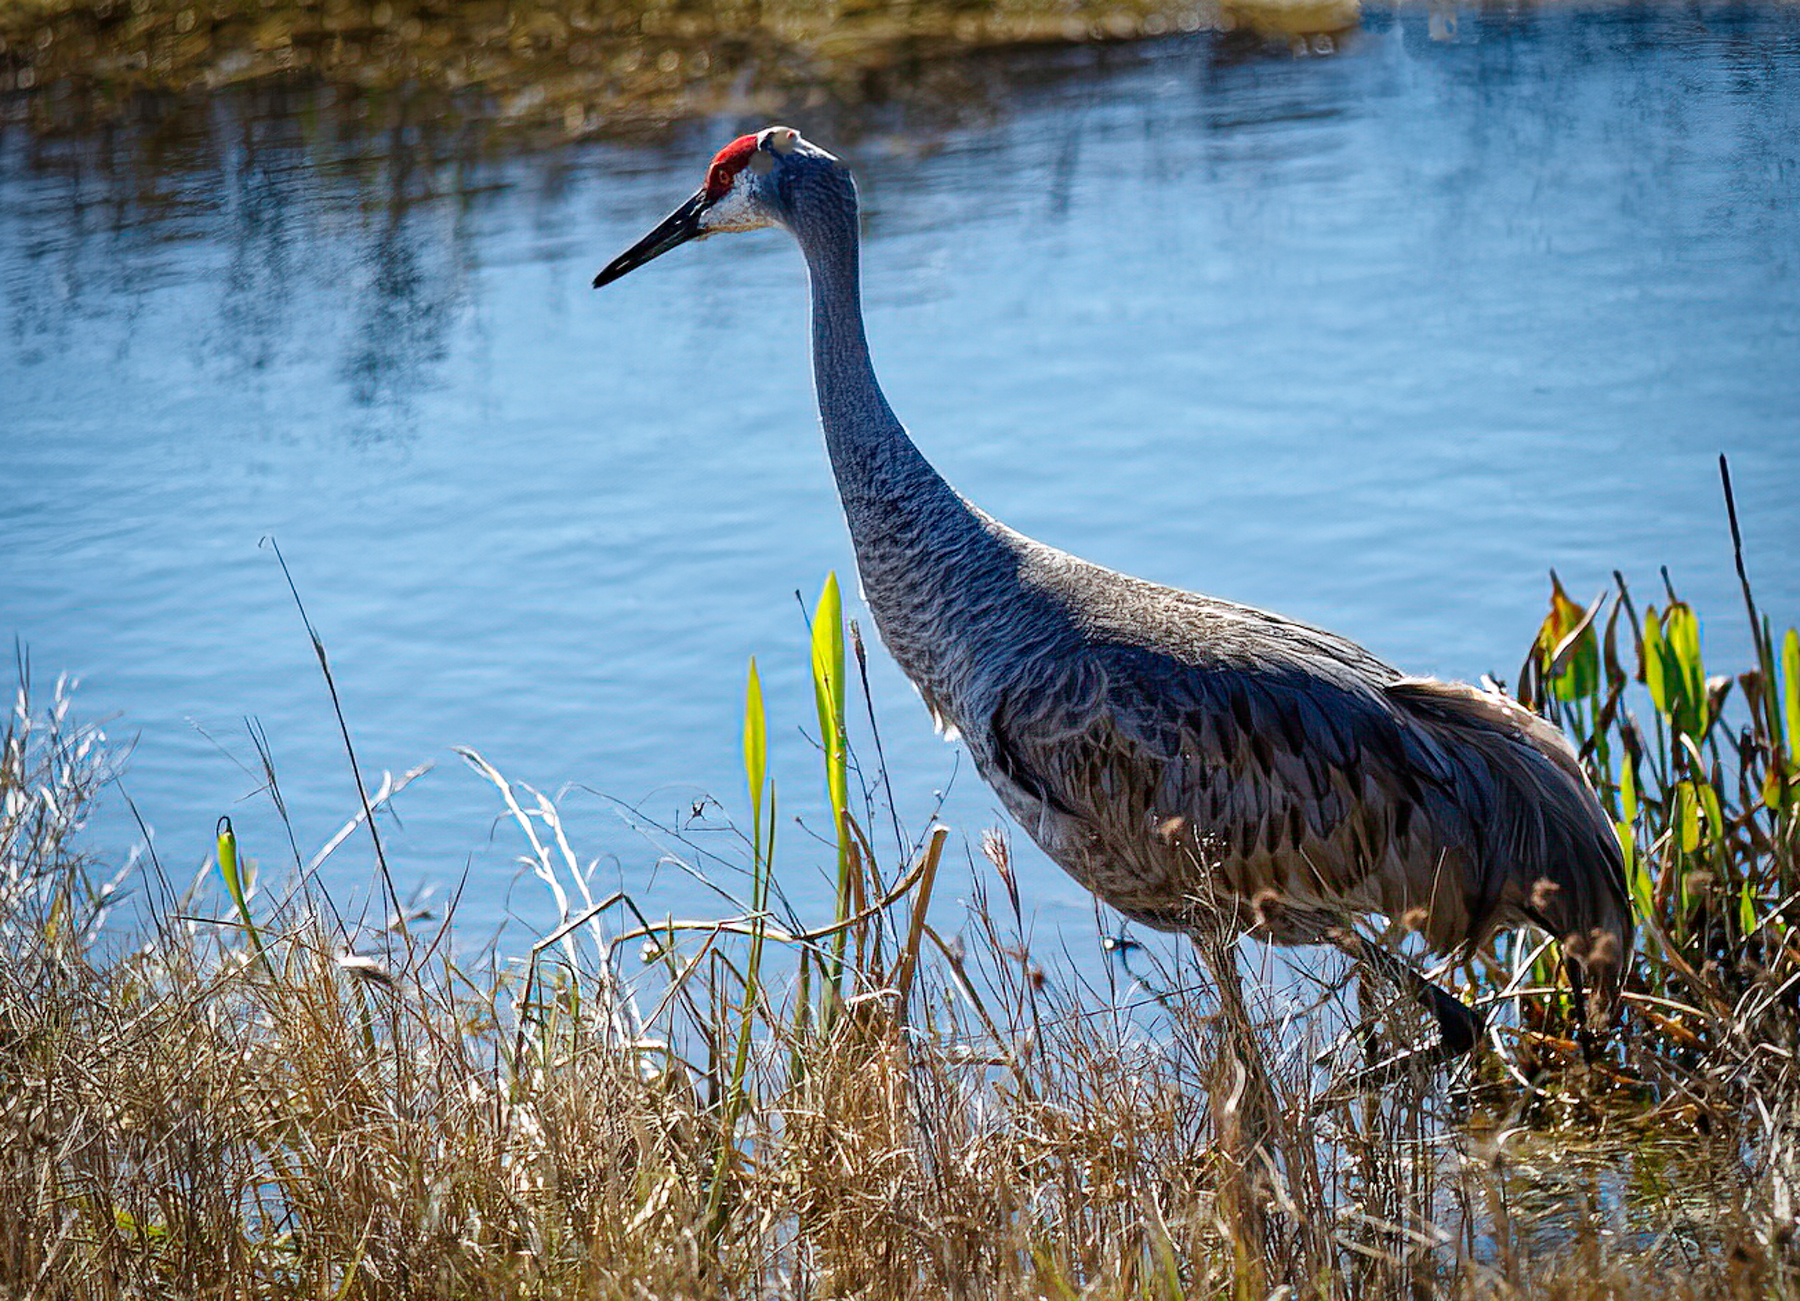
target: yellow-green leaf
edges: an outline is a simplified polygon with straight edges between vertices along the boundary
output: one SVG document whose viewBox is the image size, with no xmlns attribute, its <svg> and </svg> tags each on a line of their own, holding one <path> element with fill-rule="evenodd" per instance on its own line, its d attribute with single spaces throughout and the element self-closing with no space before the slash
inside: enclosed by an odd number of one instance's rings
<svg viewBox="0 0 1800 1301">
<path fill-rule="evenodd" d="M 1695 734 L 1704 733 L 1708 724 L 1707 695 L 1704 669 L 1701 655 L 1699 623 L 1690 606 L 1683 602 L 1671 602 L 1664 616 L 1665 643 L 1679 673 L 1682 702 L 1687 708 L 1686 725 Z"/>
<path fill-rule="evenodd" d="M 1692 781 L 1683 780 L 1677 783 L 1677 822 L 1679 847 L 1684 854 L 1692 854 L 1697 850 L 1700 842 L 1700 828 L 1699 805 Z"/>
<path fill-rule="evenodd" d="M 743 747 L 747 780 L 753 801 L 760 804 L 766 778 L 767 762 L 766 723 L 763 695 L 755 657 L 750 658 L 747 680 Z"/>
<path fill-rule="evenodd" d="M 217 854 L 221 872 L 228 892 L 257 956 L 267 967 L 267 960 L 259 933 L 253 920 L 247 900 L 248 886 L 248 865 L 240 860 L 238 844 L 230 817 L 220 817 L 217 826 Z"/>
<path fill-rule="evenodd" d="M 1654 908 L 1653 881 L 1637 855 L 1635 837 L 1631 825 L 1622 821 L 1614 824 L 1624 862 L 1630 895 L 1638 917 L 1645 918 L 1651 916 Z"/>
<path fill-rule="evenodd" d="M 232 902 L 241 910 L 245 908 L 245 896 L 240 877 L 236 836 L 229 817 L 222 817 L 219 822 L 217 830 L 217 855 L 222 877 Z"/>
<path fill-rule="evenodd" d="M 1697 786 L 1702 809 L 1706 819 L 1705 833 L 1708 841 L 1722 845 L 1725 839 L 1726 825 L 1718 794 L 1709 781 Z"/>
<path fill-rule="evenodd" d="M 1620 808 L 1623 821 L 1628 826 L 1635 826 L 1638 809 L 1638 794 L 1634 760 L 1628 750 L 1622 760 L 1619 786 L 1620 792 Z"/>
<path fill-rule="evenodd" d="M 1538 646 L 1542 668 L 1552 690 L 1560 700 L 1573 701 L 1595 694 L 1599 685 L 1599 648 L 1597 635 L 1591 625 L 1583 626 L 1588 613 L 1586 608 L 1568 597 L 1557 576 L 1552 572 L 1551 608 L 1538 633 Z"/>
<path fill-rule="evenodd" d="M 1643 676 L 1654 706 L 1664 717 L 1673 713 L 1665 672 L 1666 654 L 1661 622 L 1655 607 L 1649 606 L 1644 617 L 1642 661 Z"/>
</svg>

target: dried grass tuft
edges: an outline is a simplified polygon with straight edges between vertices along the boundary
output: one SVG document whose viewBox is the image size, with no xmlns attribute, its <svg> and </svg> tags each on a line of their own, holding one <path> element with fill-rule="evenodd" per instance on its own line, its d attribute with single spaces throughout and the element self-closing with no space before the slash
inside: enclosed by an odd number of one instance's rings
<svg viewBox="0 0 1800 1301">
<path fill-rule="evenodd" d="M 1759 636 L 1760 672 L 1742 691 L 1758 721 L 1731 732 L 1680 614 L 1646 619 L 1641 656 L 1673 644 L 1648 727 L 1633 722 L 1611 667 L 1561 705 L 1622 823 L 1647 940 L 1626 985 L 1630 1027 L 1589 1062 L 1571 1037 L 1571 1009 L 1544 948 L 1518 936 L 1463 969 L 1499 1050 L 1457 1075 L 1424 1066 L 1364 1073 L 1432 1035 L 1409 999 L 1384 1003 L 1334 969 L 1304 969 L 1237 988 L 1246 954 L 1225 934 L 1200 951 L 1114 942 L 1115 982 L 1098 990 L 1035 956 L 1006 837 L 989 834 L 971 906 L 948 919 L 930 901 L 947 834 L 940 827 L 884 872 L 854 812 L 840 813 L 840 896 L 832 920 L 808 926 L 773 891 L 773 796 L 746 844 L 751 900 L 721 921 L 647 924 L 624 896 L 592 897 L 554 802 L 464 753 L 499 796 L 564 922 L 517 960 L 459 958 L 451 929 L 348 932 L 316 888 L 280 901 L 171 890 L 152 860 L 145 921 L 129 938 L 107 918 L 117 890 L 82 853 L 80 828 L 113 762 L 98 731 L 74 723 L 64 685 L 35 707 L 25 666 L 0 748 L 0 1295 L 44 1298 L 801 1297 L 1109 1298 L 1750 1297 L 1800 1293 L 1794 1210 L 1800 1179 L 1800 952 L 1786 932 L 1796 883 L 1800 639 Z M 1544 684 L 1581 669 L 1590 619 L 1550 644 Z M 761 701 L 753 675 L 746 772 L 763 808 Z M 843 674 L 842 654 L 815 660 L 815 673 Z M 1624 662 L 1608 625 L 1605 662 Z"/>
</svg>

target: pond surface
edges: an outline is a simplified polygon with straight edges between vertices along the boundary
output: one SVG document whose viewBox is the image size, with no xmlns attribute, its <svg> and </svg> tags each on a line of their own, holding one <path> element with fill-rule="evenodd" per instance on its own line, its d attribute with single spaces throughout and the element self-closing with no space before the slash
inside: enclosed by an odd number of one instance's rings
<svg viewBox="0 0 1800 1301">
<path fill-rule="evenodd" d="M 811 403 L 803 265 L 778 232 L 685 248 L 598 295 L 591 274 L 693 189 L 713 148 L 760 121 L 710 120 L 641 147 L 587 142 L 522 154 L 493 136 L 315 92 L 224 93 L 201 107 L 89 137 L 47 139 L 0 127 L 0 633 L 27 647 L 41 688 L 61 670 L 81 677 L 80 708 L 135 745 L 124 779 L 173 877 L 200 867 L 221 813 L 265 864 L 291 862 L 244 720 L 265 730 L 299 844 L 310 854 L 356 807 L 332 707 L 268 537 L 276 538 L 331 658 L 360 761 L 373 775 L 435 760 L 385 825 L 399 887 L 461 888 L 462 934 L 480 939 L 511 915 L 535 931 L 552 920 L 542 888 L 519 876 L 496 795 L 448 750 L 472 745 L 512 778 L 561 791 L 575 850 L 653 914 L 726 910 L 619 814 L 618 800 L 673 826 L 706 794 L 742 815 L 742 678 L 755 653 L 768 687 L 789 893 L 821 912 L 827 858 L 786 815 L 821 823 L 803 617 L 827 570 L 853 570 Z M 1715 466 L 1731 455 L 1758 596 L 1785 625 L 1800 609 L 1800 9 L 1378 11 L 1331 57 L 1246 57 L 1210 36 L 1000 59 L 963 111 L 885 106 L 791 118 L 854 163 L 865 200 L 867 313 L 890 401 L 952 483 L 1019 529 L 1109 565 L 1341 629 L 1412 672 L 1512 678 L 1544 607 L 1550 567 L 1583 599 L 1621 568 L 1653 600 L 1662 563 L 1701 612 L 1714 669 L 1741 668 L 1746 646 Z M 1001 814 L 879 649 L 869 672 L 901 819 L 916 834 L 936 806 L 969 845 Z M 1092 904 L 1017 837 L 1029 908 L 1077 954 L 1094 951 Z M 368 851 L 354 840 L 325 870 L 345 898 L 369 890 Z M 116 795 L 100 816 L 95 842 L 118 857 L 137 833 Z"/>
</svg>

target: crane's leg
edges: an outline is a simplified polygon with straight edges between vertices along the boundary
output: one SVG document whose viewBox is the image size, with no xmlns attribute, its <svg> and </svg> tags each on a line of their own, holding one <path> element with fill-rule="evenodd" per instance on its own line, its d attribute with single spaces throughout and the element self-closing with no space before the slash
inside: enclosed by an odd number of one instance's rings
<svg viewBox="0 0 1800 1301">
<path fill-rule="evenodd" d="M 1267 1181 L 1268 1146 L 1280 1113 L 1276 1096 L 1244 997 L 1237 965 L 1236 937 L 1220 931 L 1194 932 L 1194 941 L 1219 997 L 1219 1051 L 1210 1089 L 1217 1145 L 1231 1168 L 1220 1173 L 1219 1196 L 1226 1223 L 1236 1226 L 1248 1259 L 1260 1273 L 1266 1238 L 1262 1191 Z"/>
<path fill-rule="evenodd" d="M 1575 1036 L 1586 1065 L 1592 1066 L 1596 1059 L 1596 1046 L 1589 1024 L 1589 1010 L 1583 974 L 1577 961 L 1572 957 L 1565 955 L 1563 963 L 1570 985 L 1571 999 L 1575 1016 Z"/>
</svg>

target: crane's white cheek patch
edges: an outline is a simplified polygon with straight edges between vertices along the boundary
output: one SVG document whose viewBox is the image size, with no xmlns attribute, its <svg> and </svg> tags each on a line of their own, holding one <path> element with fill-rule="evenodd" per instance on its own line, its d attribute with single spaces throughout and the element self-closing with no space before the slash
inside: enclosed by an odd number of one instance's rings
<svg viewBox="0 0 1800 1301">
<path fill-rule="evenodd" d="M 755 230 L 771 225 L 771 220 L 758 210 L 752 199 L 752 184 L 740 179 L 726 194 L 706 208 L 701 215 L 698 223 L 702 232 L 709 233 Z"/>
</svg>

